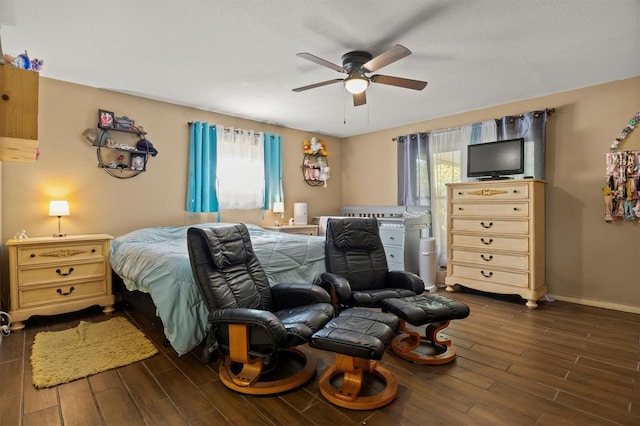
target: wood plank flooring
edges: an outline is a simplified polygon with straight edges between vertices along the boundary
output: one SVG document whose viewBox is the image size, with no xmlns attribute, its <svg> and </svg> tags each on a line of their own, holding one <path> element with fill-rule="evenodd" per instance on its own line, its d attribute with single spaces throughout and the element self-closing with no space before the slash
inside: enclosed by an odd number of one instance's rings
<svg viewBox="0 0 640 426">
<path fill-rule="evenodd" d="M 52 388 L 36 390 L 31 383 L 30 351 L 35 334 L 40 331 L 72 328 L 81 320 L 100 321 L 111 318 L 96 308 L 77 313 L 29 320 L 25 329 L 0 340 L 0 425 L 358 425 L 640 425 L 640 315 L 561 302 L 542 302 L 537 310 L 528 310 L 520 298 L 503 297 L 465 290 L 453 294 L 442 293 L 470 305 L 471 313 L 468 319 L 453 321 L 444 333 L 453 339 L 459 355 L 454 363 L 438 366 L 421 366 L 402 360 L 388 350 L 381 363 L 395 374 L 400 384 L 399 395 L 393 403 L 380 409 L 368 411 L 352 411 L 332 406 L 318 393 L 317 376 L 300 389 L 276 397 L 249 397 L 232 392 L 222 385 L 217 376 L 218 362 L 206 366 L 199 362 L 199 349 L 179 358 L 170 347 L 164 347 L 161 326 L 150 322 L 132 308 L 120 307 L 113 315 L 126 316 L 157 344 L 161 353 L 147 360 Z M 311 349 L 319 358 L 318 368 L 321 373 L 334 357 L 330 353 Z"/>
</svg>

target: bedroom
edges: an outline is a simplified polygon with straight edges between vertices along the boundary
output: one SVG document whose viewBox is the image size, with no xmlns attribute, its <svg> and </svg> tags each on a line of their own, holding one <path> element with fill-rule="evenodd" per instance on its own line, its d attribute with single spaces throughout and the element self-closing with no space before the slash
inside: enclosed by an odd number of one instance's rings
<svg viewBox="0 0 640 426">
<path fill-rule="evenodd" d="M 309 132 L 202 110 L 48 78 L 41 76 L 39 124 L 41 158 L 34 164 L 2 163 L 2 236 L 4 241 L 23 228 L 32 236 L 52 234 L 56 227 L 55 219 L 47 216 L 48 203 L 52 196 L 67 196 L 72 210 L 71 216 L 63 219 L 63 227 L 68 234 L 107 232 L 115 236 L 145 226 L 176 225 L 214 221 L 216 216 L 191 218 L 183 209 L 188 121 L 201 120 L 245 128 L 280 133 L 285 141 L 284 172 L 287 217 L 292 216 L 293 202 L 308 202 L 309 217 L 337 213 L 343 205 L 388 205 L 396 202 L 395 145 L 391 140 L 400 134 L 446 128 L 536 109 L 555 108 L 556 112 L 548 122 L 547 169 L 547 276 L 551 294 L 558 299 L 635 313 L 640 312 L 640 304 L 637 223 L 606 224 L 602 219 L 602 195 L 604 156 L 612 140 L 640 106 L 640 76 L 632 77 L 516 101 L 507 99 L 490 107 L 459 111 L 411 124 L 348 137 L 323 136 L 327 141 L 331 156 L 332 177 L 327 188 L 309 188 L 300 177 L 301 140 L 321 133 Z M 112 178 L 96 167 L 95 151 L 79 137 L 83 130 L 94 125 L 98 108 L 106 108 L 134 118 L 148 129 L 150 139 L 161 153 L 150 161 L 146 173 L 133 179 L 122 181 Z M 223 219 L 270 225 L 277 217 L 268 212 L 263 220 L 259 212 L 223 212 Z M 640 135 L 636 132 L 624 141 L 623 149 L 636 150 L 640 148 Z M 639 52 L 636 46 L 626 58 L 637 65 Z M 6 267 L 1 286 L 6 289 Z"/>
</svg>

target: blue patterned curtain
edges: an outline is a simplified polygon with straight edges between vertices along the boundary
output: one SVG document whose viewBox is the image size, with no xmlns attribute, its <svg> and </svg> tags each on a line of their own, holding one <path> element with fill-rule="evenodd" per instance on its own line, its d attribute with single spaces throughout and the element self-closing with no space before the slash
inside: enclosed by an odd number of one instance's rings
<svg viewBox="0 0 640 426">
<path fill-rule="evenodd" d="M 265 173 L 264 210 L 273 210 L 273 202 L 284 202 L 284 197 L 282 181 L 282 137 L 277 134 L 264 133 L 264 167 Z"/>
<path fill-rule="evenodd" d="M 217 148 L 215 126 L 211 126 L 206 122 L 198 122 L 192 123 L 190 130 L 189 169 L 186 206 L 187 212 L 196 213 L 200 213 L 219 212 L 219 207 L 216 189 L 216 152 Z"/>
</svg>

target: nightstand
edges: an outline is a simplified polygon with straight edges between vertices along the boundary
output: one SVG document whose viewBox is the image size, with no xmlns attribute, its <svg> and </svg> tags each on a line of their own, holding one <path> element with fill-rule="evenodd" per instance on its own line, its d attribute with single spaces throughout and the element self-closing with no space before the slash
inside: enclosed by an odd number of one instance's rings
<svg viewBox="0 0 640 426">
<path fill-rule="evenodd" d="M 318 236 L 318 231 L 319 225 L 283 225 L 281 226 L 269 226 L 264 228 L 269 230 L 288 233 L 293 234 L 297 234 L 314 236 Z"/>
<path fill-rule="evenodd" d="M 53 315 L 75 311 L 95 305 L 102 306 L 105 313 L 113 313 L 114 297 L 112 293 L 111 271 L 109 258 L 110 254 L 110 241 L 114 237 L 106 234 L 93 234 L 62 237 L 40 237 L 24 239 L 11 239 L 6 242 L 9 254 L 10 284 L 10 314 L 13 320 L 11 330 L 16 331 L 25 328 L 24 321 L 34 315 Z"/>
</svg>

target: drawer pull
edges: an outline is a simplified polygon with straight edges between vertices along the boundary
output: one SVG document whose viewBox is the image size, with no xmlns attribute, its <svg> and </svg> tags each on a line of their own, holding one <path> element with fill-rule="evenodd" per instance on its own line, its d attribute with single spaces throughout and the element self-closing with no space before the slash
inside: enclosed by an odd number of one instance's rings
<svg viewBox="0 0 640 426">
<path fill-rule="evenodd" d="M 461 211 L 464 209 L 462 207 L 458 207 L 458 210 Z"/>
<path fill-rule="evenodd" d="M 481 226 L 484 228 L 488 229 L 492 227 L 493 226 L 493 222 L 489 222 L 488 226 L 487 224 L 486 226 L 485 222 L 480 222 Z"/>
<path fill-rule="evenodd" d="M 392 235 L 391 237 L 390 235 L 389 240 L 395 240 L 395 239 Z"/>
<path fill-rule="evenodd" d="M 486 245 L 488 245 L 492 244 L 493 240 L 491 237 L 488 241 L 487 240 L 486 242 L 484 238 L 480 238 L 481 242 Z"/>
<path fill-rule="evenodd" d="M 63 296 L 70 295 L 75 289 L 74 287 L 70 287 L 69 291 L 68 292 L 64 292 L 59 288 L 55 291 L 58 291 L 56 292 Z"/>
<path fill-rule="evenodd" d="M 91 253 L 96 253 L 96 249 L 95 248 L 91 250 Z"/>
<path fill-rule="evenodd" d="M 61 276 L 67 276 L 71 274 L 74 270 L 74 268 L 70 267 L 68 272 L 67 273 L 63 273 L 60 269 L 56 269 L 56 273 Z"/>
<path fill-rule="evenodd" d="M 493 272 L 489 272 L 487 275 L 484 270 L 481 270 L 481 273 L 483 277 L 487 278 L 491 278 L 493 274 Z"/>
<path fill-rule="evenodd" d="M 390 254 L 389 256 L 390 258 L 394 258 L 396 257 L 392 254 Z"/>
<path fill-rule="evenodd" d="M 31 255 L 30 253 L 30 258 L 35 258 L 36 256 L 36 254 L 32 253 Z"/>
<path fill-rule="evenodd" d="M 481 254 L 480 256 L 482 260 L 487 261 L 487 262 L 492 260 L 493 258 L 492 254 L 487 257 L 486 258 L 484 254 Z"/>
<path fill-rule="evenodd" d="M 513 208 L 514 211 L 518 211 L 519 209 L 516 207 Z"/>
</svg>

